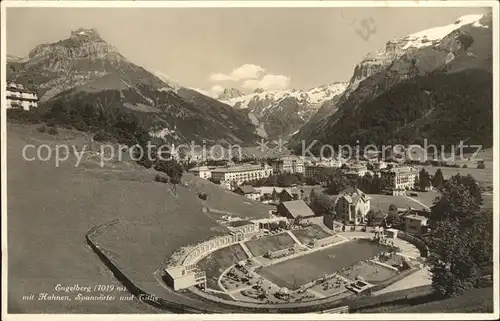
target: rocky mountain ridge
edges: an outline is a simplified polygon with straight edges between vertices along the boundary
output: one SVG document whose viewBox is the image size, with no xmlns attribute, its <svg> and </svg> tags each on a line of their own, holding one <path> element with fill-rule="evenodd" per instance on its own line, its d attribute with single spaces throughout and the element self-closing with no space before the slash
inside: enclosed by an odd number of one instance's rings
<svg viewBox="0 0 500 321">
<path fill-rule="evenodd" d="M 296 89 L 265 91 L 259 88 L 250 94 L 237 96 L 233 98 L 225 99 L 218 98 L 223 102 L 248 113 L 262 125 L 271 139 L 277 137 L 286 138 L 295 132 L 315 114 L 324 102 L 333 98 L 339 95 L 345 90 L 347 83 L 343 82 L 337 82 L 328 85 L 318 86 L 305 91 Z"/>
<path fill-rule="evenodd" d="M 403 143 L 419 142 L 426 138 L 450 145 L 460 142 L 457 135 L 461 134 L 463 139 L 473 139 L 480 143 L 490 144 L 492 140 L 488 133 L 492 126 L 489 119 L 492 107 L 488 102 L 492 94 L 491 82 L 492 62 L 492 48 L 491 15 L 474 15 L 460 18 L 453 24 L 424 31 L 391 42 L 378 52 L 368 57 L 356 66 L 346 91 L 337 99 L 325 104 L 321 117 L 315 117 L 293 137 L 292 144 L 298 146 L 301 141 L 311 142 L 315 140 L 330 144 L 346 144 L 355 142 L 385 144 L 396 141 Z M 478 131 L 479 135 L 473 132 L 478 121 L 483 122 L 484 128 Z M 455 107 L 467 103 L 463 113 Z M 444 124 L 449 122 L 448 130 L 442 131 Z M 486 100 L 482 99 L 479 94 L 486 95 Z M 470 115 L 472 118 L 463 118 L 464 114 Z M 436 82 L 437 78 L 444 83 Z M 459 127 L 455 128 L 455 121 Z"/>
<path fill-rule="evenodd" d="M 373 123 L 369 115 L 364 124 L 356 124 L 355 115 L 361 113 L 368 115 L 367 105 L 371 105 L 377 98 L 388 94 L 395 86 L 422 77 L 428 77 L 437 73 L 452 73 L 477 68 L 491 71 L 491 15 L 468 15 L 460 18 L 452 24 L 423 31 L 395 40 L 387 42 L 386 46 L 374 54 L 368 56 L 354 68 L 353 74 L 344 93 L 336 99 L 331 100 L 325 103 L 318 113 L 318 117 L 313 117 L 293 138 L 292 144 L 298 145 L 301 140 L 310 141 L 317 139 L 327 142 L 346 140 L 351 141 L 347 136 L 355 137 L 354 133 L 369 132 L 368 124 Z M 406 120 L 402 120 L 401 126 L 407 126 L 411 119 L 417 114 L 407 110 Z M 428 88 L 427 92 L 433 92 L 432 88 Z M 368 135 L 364 140 L 370 139 Z"/>
<path fill-rule="evenodd" d="M 41 108 L 49 108 L 58 102 L 70 108 L 84 104 L 90 104 L 109 111 L 120 110 L 135 114 L 151 132 L 171 132 L 175 130 L 175 134 L 164 138 L 175 141 L 189 141 L 213 143 L 226 142 L 245 144 L 253 144 L 259 137 L 256 133 L 256 128 L 246 114 L 216 100 L 191 90 L 182 90 L 182 87 L 161 74 L 155 74 L 129 61 L 113 46 L 104 41 L 95 29 L 79 29 L 72 32 L 69 38 L 54 43 L 37 45 L 24 60 L 12 60 L 8 62 L 7 75 L 8 81 L 20 83 L 29 88 L 36 88 L 39 94 Z"/>
</svg>

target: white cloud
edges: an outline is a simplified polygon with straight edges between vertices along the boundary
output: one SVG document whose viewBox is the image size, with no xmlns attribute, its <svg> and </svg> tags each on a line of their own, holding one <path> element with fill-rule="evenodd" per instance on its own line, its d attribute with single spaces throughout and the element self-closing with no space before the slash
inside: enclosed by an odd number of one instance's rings
<svg viewBox="0 0 500 321">
<path fill-rule="evenodd" d="M 217 81 L 225 81 L 234 80 L 231 77 L 231 76 L 221 73 L 215 73 L 211 75 L 210 74 L 209 80 L 212 81 L 216 82 Z"/>
<path fill-rule="evenodd" d="M 250 79 L 245 81 L 242 86 L 244 88 L 253 90 L 257 88 L 261 88 L 265 90 L 276 90 L 287 89 L 290 84 L 290 77 L 288 77 L 283 75 L 279 75 L 267 74 L 259 80 L 255 79 Z"/>
<path fill-rule="evenodd" d="M 224 88 L 222 86 L 218 85 L 214 85 L 213 87 L 212 85 L 211 92 L 214 97 L 218 95 L 224 91 Z"/>
<path fill-rule="evenodd" d="M 245 64 L 233 70 L 229 74 L 221 73 L 214 73 L 210 75 L 209 80 L 214 81 L 236 81 L 248 79 L 255 79 L 259 77 L 265 70 L 265 69 L 260 66 L 252 64 Z"/>
</svg>

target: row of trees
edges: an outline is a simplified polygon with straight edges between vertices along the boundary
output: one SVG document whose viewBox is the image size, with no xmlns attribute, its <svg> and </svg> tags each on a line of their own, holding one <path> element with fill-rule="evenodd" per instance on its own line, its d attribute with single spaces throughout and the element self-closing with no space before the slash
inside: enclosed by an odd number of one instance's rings
<svg viewBox="0 0 500 321">
<path fill-rule="evenodd" d="M 431 265 L 433 287 L 436 292 L 444 296 L 453 296 L 460 295 L 471 288 L 477 287 L 482 276 L 491 275 L 493 267 L 493 214 L 491 210 L 481 209 L 482 199 L 479 185 L 471 175 L 463 176 L 457 174 L 449 179 L 444 185 L 442 191 L 442 196 L 436 200 L 431 212 L 430 221 L 430 234 L 426 241 L 429 247 L 430 253 L 429 261 Z"/>
</svg>

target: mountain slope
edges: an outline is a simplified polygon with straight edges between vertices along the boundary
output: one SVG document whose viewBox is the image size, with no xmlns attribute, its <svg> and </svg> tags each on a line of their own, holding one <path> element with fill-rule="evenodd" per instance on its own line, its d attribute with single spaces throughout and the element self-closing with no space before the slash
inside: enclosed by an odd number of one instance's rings
<svg viewBox="0 0 500 321">
<path fill-rule="evenodd" d="M 243 110 L 256 119 L 262 124 L 269 138 L 287 137 L 295 132 L 312 117 L 321 106 L 323 102 L 331 99 L 337 96 L 343 92 L 347 84 L 339 82 L 328 85 L 320 86 L 311 89 L 307 91 L 295 90 L 296 89 L 287 90 L 265 91 L 261 89 L 257 89 L 254 93 L 246 95 L 233 95 L 237 97 L 226 99 L 221 100 L 237 109 Z M 225 95 L 219 98 L 224 98 Z"/>
<path fill-rule="evenodd" d="M 359 140 L 361 144 L 373 143 L 386 144 L 393 142 L 404 144 L 419 142 L 426 138 L 432 143 L 457 144 L 461 138 L 488 145 L 492 142 L 491 102 L 492 96 L 492 46 L 491 15 L 479 16 L 464 16 L 451 25 L 431 29 L 393 41 L 388 42 L 385 48 L 367 58 L 357 65 L 347 88 L 337 101 L 331 101 L 322 118 L 317 118 L 303 127 L 293 138 L 292 144 L 299 146 L 302 140 L 309 142 L 314 140 L 335 145 L 339 144 L 354 143 Z M 474 126 L 480 127 L 475 133 Z"/>
<path fill-rule="evenodd" d="M 258 139 L 255 126 L 245 114 L 197 92 L 191 91 L 189 95 L 177 94 L 183 88 L 161 73 L 154 74 L 147 70 L 132 63 L 119 53 L 117 49 L 103 40 L 95 29 L 79 29 L 71 32 L 71 37 L 52 44 L 42 44 L 33 49 L 26 60 L 11 60 L 8 64 L 8 80 L 22 84 L 29 88 L 37 88 L 42 108 L 49 108 L 59 101 L 69 108 L 90 104 L 108 110 L 123 110 L 135 113 L 152 133 L 165 132 L 174 133 L 166 138 L 173 140 L 185 142 L 192 140 L 200 144 L 204 139 L 208 143 L 237 143 L 242 144 L 251 143 Z"/>
</svg>

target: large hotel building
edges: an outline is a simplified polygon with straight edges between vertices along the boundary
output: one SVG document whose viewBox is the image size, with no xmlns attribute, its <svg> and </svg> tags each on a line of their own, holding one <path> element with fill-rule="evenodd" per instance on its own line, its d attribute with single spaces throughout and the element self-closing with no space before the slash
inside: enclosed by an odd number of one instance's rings
<svg viewBox="0 0 500 321">
<path fill-rule="evenodd" d="M 33 108 L 38 108 L 38 98 L 36 93 L 25 89 L 23 85 L 10 83 L 12 84 L 8 84 L 6 91 L 6 108 L 15 109 L 22 109 L 28 111 Z"/>
<path fill-rule="evenodd" d="M 418 181 L 418 169 L 413 167 L 405 166 L 403 167 L 398 167 L 387 170 L 382 170 L 381 172 L 382 178 L 386 180 L 388 187 L 392 190 L 393 194 L 397 194 L 406 190 L 412 189 Z"/>
<path fill-rule="evenodd" d="M 250 181 L 271 176 L 273 173 L 273 169 L 267 164 L 256 165 L 250 164 L 243 164 L 241 165 L 218 167 L 196 167 L 191 169 L 190 172 L 197 176 L 207 179 L 210 178 L 223 182 L 228 182 L 239 185 L 246 181 Z"/>
<path fill-rule="evenodd" d="M 271 161 L 271 164 L 273 169 L 275 173 L 293 173 L 291 174 L 300 173 L 304 173 L 304 161 L 303 159 L 299 157 L 290 156 L 286 156 L 275 160 Z"/>
</svg>

